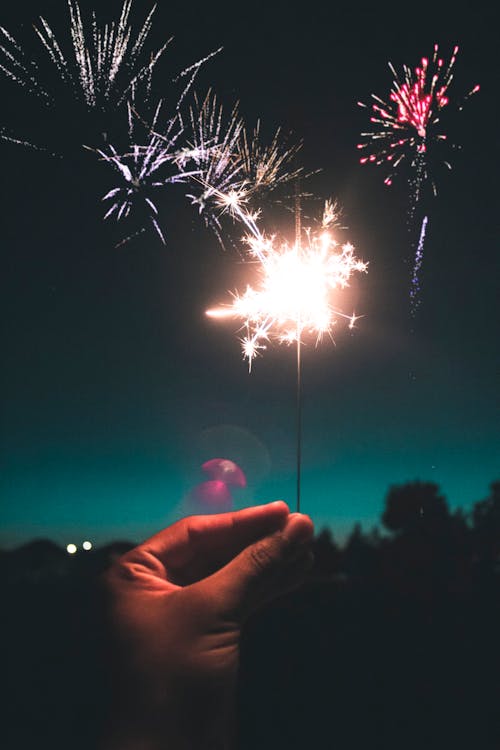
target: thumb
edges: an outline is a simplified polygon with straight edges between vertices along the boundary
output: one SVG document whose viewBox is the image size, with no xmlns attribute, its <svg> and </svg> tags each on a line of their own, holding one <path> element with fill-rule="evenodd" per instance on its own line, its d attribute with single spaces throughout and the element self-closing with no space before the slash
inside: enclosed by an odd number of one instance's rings
<svg viewBox="0 0 500 750">
<path fill-rule="evenodd" d="M 312 521 L 307 515 L 293 513 L 288 516 L 286 524 L 282 530 L 259 540 L 246 548 L 223 568 L 205 580 L 205 584 L 210 587 L 219 607 L 225 612 L 235 616 L 239 621 L 244 619 L 263 604 L 297 585 L 303 575 L 310 566 L 312 558 L 308 543 L 313 536 L 314 528 Z"/>
</svg>

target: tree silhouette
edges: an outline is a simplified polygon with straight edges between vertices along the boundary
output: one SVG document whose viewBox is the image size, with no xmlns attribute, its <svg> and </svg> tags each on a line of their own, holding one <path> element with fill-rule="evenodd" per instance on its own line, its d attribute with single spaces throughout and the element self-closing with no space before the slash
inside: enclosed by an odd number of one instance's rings
<svg viewBox="0 0 500 750">
<path fill-rule="evenodd" d="M 340 551 L 332 536 L 331 531 L 325 528 L 316 536 L 313 543 L 314 563 L 314 567 L 313 571 L 315 575 L 328 577 L 338 572 L 340 561 Z"/>
<path fill-rule="evenodd" d="M 492 564 L 499 562 L 500 554 L 500 481 L 496 481 L 490 484 L 490 495 L 485 499 L 476 503 L 472 511 L 472 519 L 474 543 L 476 551 L 480 559 L 485 560 Z"/>
<path fill-rule="evenodd" d="M 354 527 L 347 541 L 343 551 L 343 568 L 348 575 L 362 578 L 369 577 L 373 570 L 373 565 L 376 554 L 376 548 L 372 540 L 363 534 L 361 526 L 358 522 Z"/>
<path fill-rule="evenodd" d="M 432 482 L 424 482 L 419 480 L 401 485 L 395 485 L 390 487 L 386 497 L 385 509 L 382 518 L 383 525 L 390 531 L 400 534 L 418 531 L 430 532 L 434 531 L 441 532 L 450 521 L 450 516 L 446 500 L 440 493 L 439 486 Z"/>
</svg>

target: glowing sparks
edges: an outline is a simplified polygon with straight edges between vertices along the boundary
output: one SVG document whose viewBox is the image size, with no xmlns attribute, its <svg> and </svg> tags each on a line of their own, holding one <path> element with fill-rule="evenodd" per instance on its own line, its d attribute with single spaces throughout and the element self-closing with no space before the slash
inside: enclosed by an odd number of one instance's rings
<svg viewBox="0 0 500 750">
<path fill-rule="evenodd" d="M 369 151 L 359 159 L 361 164 L 372 163 L 378 165 L 385 165 L 390 168 L 384 179 L 385 185 L 391 185 L 398 167 L 405 160 L 410 160 L 414 167 L 417 157 L 426 155 L 430 143 L 446 141 L 448 136 L 439 129 L 440 117 L 443 110 L 449 103 L 449 88 L 454 76 L 454 67 L 459 47 L 455 46 L 448 64 L 439 55 L 438 45 L 435 45 L 431 60 L 425 57 L 421 61 L 421 65 L 413 70 L 407 66 L 403 66 L 403 76 L 399 77 L 393 65 L 388 63 L 394 77 L 388 102 L 372 93 L 371 120 L 375 127 L 374 131 L 362 133 L 365 140 L 358 144 L 358 149 Z M 423 168 L 422 179 L 428 178 L 425 159 L 420 159 L 420 164 Z M 466 98 L 480 90 L 478 84 L 469 93 Z M 361 107 L 368 107 L 363 102 L 357 102 Z"/>
<path fill-rule="evenodd" d="M 318 342 L 326 334 L 331 336 L 333 327 L 339 318 L 349 319 L 349 328 L 353 327 L 357 318 L 354 314 L 349 316 L 339 310 L 336 303 L 338 291 L 348 286 L 351 275 L 355 272 L 366 272 L 367 264 L 356 257 L 353 246 L 348 243 L 340 246 L 333 237 L 329 228 L 335 217 L 331 210 L 332 204 L 327 203 L 320 231 L 306 230 L 305 241 L 289 245 L 286 241 L 278 244 L 274 237 L 266 238 L 257 232 L 247 237 L 249 253 L 252 260 L 259 262 L 260 282 L 256 288 L 248 285 L 244 293 L 234 293 L 232 304 L 207 311 L 207 315 L 217 318 L 232 317 L 241 319 L 246 333 L 241 339 L 243 355 L 248 361 L 250 370 L 254 358 L 272 341 L 289 344 L 300 343 L 306 334 L 313 334 Z"/>
</svg>

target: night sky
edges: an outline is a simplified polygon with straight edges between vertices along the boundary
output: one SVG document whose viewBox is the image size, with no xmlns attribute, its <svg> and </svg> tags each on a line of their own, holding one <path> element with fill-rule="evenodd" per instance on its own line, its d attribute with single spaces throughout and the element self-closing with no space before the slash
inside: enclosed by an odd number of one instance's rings
<svg viewBox="0 0 500 750">
<path fill-rule="evenodd" d="M 369 273 L 356 279 L 341 305 L 364 316 L 352 333 L 339 325 L 336 342 L 303 349 L 303 439 L 302 510 L 340 539 L 359 521 L 366 530 L 378 524 L 388 486 L 418 479 L 439 483 L 452 508 L 469 509 L 499 476 L 498 423 L 498 205 L 498 26 L 492 2 L 393 4 L 255 2 L 251 5 L 160 2 L 152 34 L 155 42 L 175 36 L 156 77 L 158 93 L 168 95 L 171 78 L 178 70 L 222 45 L 223 51 L 203 67 L 195 88 L 202 95 L 211 86 L 229 109 L 236 99 L 250 127 L 260 116 L 264 134 L 270 137 L 278 126 L 304 144 L 299 160 L 308 171 L 322 169 L 306 182 L 316 199 L 303 208 L 307 216 L 319 213 L 324 198 L 336 197 L 342 205 L 346 236 L 369 265 Z M 0 546 L 9 547 L 43 536 L 60 543 L 144 538 L 189 511 L 188 494 L 202 480 L 201 463 L 217 456 L 232 459 L 246 472 L 249 487 L 234 494 L 234 507 L 280 499 L 295 504 L 295 350 L 274 346 L 255 362 L 250 376 L 242 359 L 233 324 L 210 321 L 203 311 L 226 298 L 228 289 L 241 288 L 247 277 L 236 250 L 223 250 L 179 189 L 160 203 L 167 247 L 150 231 L 116 249 L 122 228 L 104 221 L 100 199 L 109 187 L 110 174 L 83 150 L 61 161 L 1 141 L 2 392 Z M 422 275 L 422 303 L 415 318 L 409 315 L 409 281 L 413 236 L 407 229 L 408 186 L 405 173 L 386 189 L 381 168 L 358 165 L 359 133 L 368 127 L 367 112 L 356 106 L 373 92 L 386 97 L 392 80 L 387 63 L 415 66 L 437 43 L 447 59 L 455 43 L 461 45 L 449 98 L 460 98 L 478 82 L 482 87 L 459 114 L 448 113 L 446 133 L 463 148 L 451 152 L 452 172 L 432 163 L 439 195 L 425 197 L 418 209 L 429 216 Z M 2 10 L 0 22 L 22 40 L 33 40 L 29 25 L 41 13 L 57 28 L 66 28 L 66 4 L 49 0 Z M 2 78 L 1 118 L 35 140 L 40 129 L 30 99 Z M 116 17 L 121 3 L 98 3 L 101 16 Z M 137 17 L 143 19 L 151 4 L 136 0 Z M 69 142 L 79 123 L 63 122 Z M 270 207 L 267 225 L 276 220 Z"/>
</svg>

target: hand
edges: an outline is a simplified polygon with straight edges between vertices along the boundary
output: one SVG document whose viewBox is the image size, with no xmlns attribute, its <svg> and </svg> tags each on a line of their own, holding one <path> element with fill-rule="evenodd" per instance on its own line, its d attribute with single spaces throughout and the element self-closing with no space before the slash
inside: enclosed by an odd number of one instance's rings
<svg viewBox="0 0 500 750">
<path fill-rule="evenodd" d="M 114 705 L 105 750 L 222 750 L 233 746 L 235 726 L 235 705 L 240 633 L 244 621 L 263 604 L 297 586 L 310 566 L 312 558 L 308 543 L 313 536 L 313 524 L 307 516 L 290 512 L 285 503 L 278 502 L 217 515 L 188 517 L 163 530 L 119 559 L 107 575 L 111 621 Z"/>
</svg>

